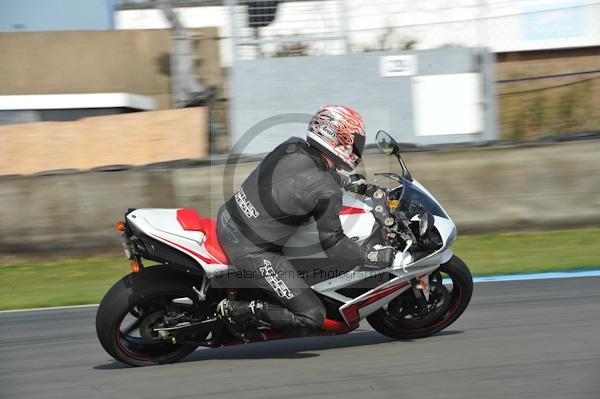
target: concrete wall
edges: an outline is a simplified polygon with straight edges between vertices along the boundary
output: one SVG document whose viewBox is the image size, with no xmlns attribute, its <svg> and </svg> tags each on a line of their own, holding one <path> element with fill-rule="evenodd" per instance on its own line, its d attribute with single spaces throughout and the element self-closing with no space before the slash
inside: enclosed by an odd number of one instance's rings
<svg viewBox="0 0 600 399">
<path fill-rule="evenodd" d="M 204 107 L 176 109 L 84 118 L 76 121 L 62 122 L 39 122 L 0 126 L 0 175 L 19 174 L 29 174 L 47 170 L 73 168 L 84 169 L 114 164 L 142 165 L 156 162 L 190 158 L 195 159 L 205 157 L 208 152 L 208 109 Z"/>
<path fill-rule="evenodd" d="M 32 258 L 50 259 L 59 257 L 120 254 L 119 234 L 114 229 L 114 220 L 121 219 L 127 207 L 194 207 L 206 215 L 214 216 L 222 203 L 257 164 L 245 162 L 224 176 L 225 166 L 200 167 L 162 170 L 137 170 L 57 176 L 0 177 L 0 263 Z M 415 178 L 422 182 L 442 203 L 458 225 L 460 233 L 600 224 L 600 156 L 600 141 L 586 141 L 534 146 L 407 153 L 405 158 Z M 369 179 L 373 180 L 373 173 L 398 168 L 393 158 L 377 155 L 368 155 L 365 160 Z M 233 182 L 230 186 L 223 186 L 226 180 Z"/>
<path fill-rule="evenodd" d="M 171 104 L 171 88 L 169 67 L 170 39 L 168 30 L 115 30 L 111 31 L 81 31 L 0 33 L 0 95 L 114 92 L 129 92 L 156 98 L 159 108 L 169 108 Z M 197 39 L 196 53 L 199 77 L 205 79 L 208 84 L 222 87 L 223 83 L 216 38 L 218 34 L 215 28 L 194 29 L 194 34 Z"/>
</svg>

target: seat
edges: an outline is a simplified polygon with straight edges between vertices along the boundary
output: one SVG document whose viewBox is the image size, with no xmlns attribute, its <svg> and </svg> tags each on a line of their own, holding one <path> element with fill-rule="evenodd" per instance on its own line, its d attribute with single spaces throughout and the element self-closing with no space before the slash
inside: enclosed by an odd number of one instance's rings
<svg viewBox="0 0 600 399">
<path fill-rule="evenodd" d="M 209 253 L 222 264 L 228 264 L 229 261 L 218 240 L 216 221 L 210 218 L 201 218 L 197 210 L 188 208 L 187 208 L 177 210 L 177 219 L 184 230 L 191 231 L 201 231 L 205 236 L 204 246 Z"/>
</svg>

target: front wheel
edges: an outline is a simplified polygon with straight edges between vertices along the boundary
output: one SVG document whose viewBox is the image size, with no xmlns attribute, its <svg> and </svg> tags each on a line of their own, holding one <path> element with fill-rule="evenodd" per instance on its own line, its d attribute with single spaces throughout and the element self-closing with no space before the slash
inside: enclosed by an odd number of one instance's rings
<svg viewBox="0 0 600 399">
<path fill-rule="evenodd" d="M 431 290 L 427 304 L 419 304 L 411 288 L 383 308 L 367 317 L 369 324 L 377 331 L 389 337 L 397 339 L 411 339 L 428 337 L 444 329 L 454 322 L 464 311 L 468 305 L 472 295 L 473 287 L 472 275 L 464 262 L 454 255 L 448 262 L 429 275 Z"/>
<path fill-rule="evenodd" d="M 96 329 L 99 340 L 105 350 L 116 360 L 134 366 L 142 366 L 171 363 L 181 359 L 195 350 L 197 345 L 181 344 L 160 336 L 156 329 L 162 327 L 168 327 L 169 320 L 191 318 L 198 313 L 201 306 L 192 287 L 193 283 L 189 277 L 163 266 L 154 266 L 126 276 L 114 285 L 107 293 L 100 304 L 96 318 Z"/>
</svg>

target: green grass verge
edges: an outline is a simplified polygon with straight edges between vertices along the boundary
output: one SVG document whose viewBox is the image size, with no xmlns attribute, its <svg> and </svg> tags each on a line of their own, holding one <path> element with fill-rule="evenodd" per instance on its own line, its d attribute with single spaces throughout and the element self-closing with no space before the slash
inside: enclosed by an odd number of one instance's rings
<svg viewBox="0 0 600 399">
<path fill-rule="evenodd" d="M 569 230 L 556 230 L 537 232 L 525 232 L 463 236 L 459 236 L 453 247 L 454 253 L 466 262 L 474 275 L 515 274 L 600 268 L 600 228 L 584 228 Z"/>
<path fill-rule="evenodd" d="M 130 271 L 128 259 L 90 259 L 49 263 L 24 264 L 6 265 L 0 266 L 0 310 L 39 307 L 72 305 L 98 303 L 109 288 L 119 279 Z"/>
<path fill-rule="evenodd" d="M 460 236 L 454 246 L 454 252 L 467 263 L 475 275 L 484 275 L 573 270 L 600 267 L 600 228 L 586 228 L 588 229 L 565 230 Z M 86 259 L 86 260 L 31 264 L 0 265 L 0 310 L 10 309 L 98 303 L 112 284 L 130 271 L 127 259 Z"/>
</svg>

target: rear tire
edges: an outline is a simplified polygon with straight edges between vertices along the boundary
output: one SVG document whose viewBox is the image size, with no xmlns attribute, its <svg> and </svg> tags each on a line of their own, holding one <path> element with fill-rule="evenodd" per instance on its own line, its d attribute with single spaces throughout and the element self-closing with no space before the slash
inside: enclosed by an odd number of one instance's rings
<svg viewBox="0 0 600 399">
<path fill-rule="evenodd" d="M 440 266 L 437 271 L 445 274 L 452 279 L 452 291 L 448 293 L 449 298 L 445 304 L 439 316 L 434 320 L 428 322 L 424 325 L 418 322 L 417 317 L 411 323 L 411 319 L 401 319 L 389 313 L 389 309 L 381 309 L 366 318 L 367 320 L 374 329 L 382 334 L 395 339 L 414 339 L 427 337 L 439 332 L 446 328 L 459 318 L 467 307 L 471 299 L 473 288 L 472 276 L 467 266 L 462 260 L 455 256 L 453 256 L 450 261 Z M 400 300 L 400 297 L 392 301 L 392 302 Z"/>
<path fill-rule="evenodd" d="M 160 364 L 173 363 L 192 353 L 198 346 L 192 345 L 173 344 L 169 341 L 158 341 L 147 346 L 140 337 L 137 343 L 131 344 L 121 330 L 124 319 L 132 312 L 136 312 L 136 307 L 154 299 L 184 297 L 195 300 L 196 296 L 192 288 L 194 282 L 191 277 L 164 266 L 154 266 L 143 269 L 140 273 L 132 273 L 126 276 L 116 283 L 107 293 L 100 304 L 96 317 L 96 329 L 98 338 L 102 346 L 112 357 L 121 362 L 134 366 L 144 366 Z"/>
</svg>

